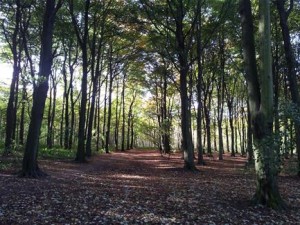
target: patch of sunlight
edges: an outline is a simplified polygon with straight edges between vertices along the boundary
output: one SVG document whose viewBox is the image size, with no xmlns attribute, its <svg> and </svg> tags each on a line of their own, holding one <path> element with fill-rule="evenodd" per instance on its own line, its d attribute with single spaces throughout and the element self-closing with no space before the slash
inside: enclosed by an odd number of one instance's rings
<svg viewBox="0 0 300 225">
<path fill-rule="evenodd" d="M 120 175 L 115 175 L 114 177 L 118 178 L 133 179 L 148 179 L 144 176 L 136 175 L 122 174 L 118 174 Z"/>
<path fill-rule="evenodd" d="M 160 165 L 159 165 L 154 168 L 163 169 L 173 169 L 176 167 L 168 165 L 162 165 L 164 164 Z"/>
</svg>

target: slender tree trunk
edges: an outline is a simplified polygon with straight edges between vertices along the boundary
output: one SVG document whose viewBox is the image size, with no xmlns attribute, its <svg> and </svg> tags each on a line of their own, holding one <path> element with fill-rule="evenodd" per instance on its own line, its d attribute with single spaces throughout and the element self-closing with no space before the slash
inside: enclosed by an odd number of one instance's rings
<svg viewBox="0 0 300 225">
<path fill-rule="evenodd" d="M 133 123 L 133 107 L 136 97 L 136 92 L 134 92 L 133 97 L 130 104 L 128 111 L 128 115 L 127 128 L 127 148 L 125 149 L 129 150 L 130 148 L 130 138 L 131 134 L 130 130 L 133 125 L 130 123 Z"/>
<path fill-rule="evenodd" d="M 130 145 L 130 149 L 133 149 L 134 145 L 134 116 L 132 116 L 131 123 L 131 132 Z"/>
<path fill-rule="evenodd" d="M 294 54 L 293 49 L 291 43 L 290 33 L 287 20 L 290 13 L 293 8 L 294 1 L 292 0 L 290 2 L 290 7 L 286 12 L 285 7 L 285 2 L 287 1 L 281 0 L 276 0 L 277 9 L 279 14 L 280 20 L 280 22 L 284 44 L 285 55 L 288 71 L 287 75 L 289 82 L 290 91 L 291 93 L 292 101 L 296 106 L 300 107 L 300 101 L 299 90 L 296 73 L 295 67 L 296 63 Z M 298 160 L 298 176 L 300 176 L 300 124 L 299 120 L 295 119 L 294 122 L 295 129 L 296 135 L 296 144 Z"/>
<path fill-rule="evenodd" d="M 71 87 L 70 85 L 70 92 L 71 108 L 71 113 L 70 126 L 69 139 L 69 143 L 68 145 L 69 149 L 72 149 L 73 143 L 73 139 L 75 127 L 75 103 L 76 103 L 74 99 L 74 92 L 73 87 L 70 82 Z M 71 72 L 72 74 L 74 73 L 72 72 Z M 73 75 L 70 76 L 73 77 Z M 70 81 L 71 83 L 71 80 Z"/>
<path fill-rule="evenodd" d="M 122 136 L 121 151 L 125 151 L 125 80 L 126 78 L 124 74 L 122 85 L 122 97 L 121 101 L 122 107 Z"/>
<path fill-rule="evenodd" d="M 48 79 L 51 72 L 51 68 L 53 59 L 52 48 L 53 32 L 54 28 L 55 16 L 58 9 L 61 5 L 60 0 L 57 6 L 55 6 L 55 0 L 47 0 L 46 2 L 43 23 L 42 35 L 41 40 L 41 49 L 39 69 L 39 78 L 37 85 L 34 90 L 33 97 L 33 103 L 31 113 L 31 117 L 27 139 L 23 160 L 22 167 L 21 176 L 30 177 L 38 177 L 46 174 L 42 173 L 38 166 L 37 159 L 39 144 L 40 131 L 42 122 L 44 109 L 47 96 L 48 88 Z"/>
<path fill-rule="evenodd" d="M 212 156 L 211 137 L 211 122 L 210 113 L 210 109 L 208 107 L 210 106 L 205 105 L 204 108 L 204 112 L 206 124 L 206 132 L 207 148 L 207 154 L 208 156 Z"/>
<path fill-rule="evenodd" d="M 253 145 L 252 131 L 251 126 L 251 117 L 249 105 L 249 100 L 247 100 L 247 145 L 248 159 L 248 163 L 250 164 L 254 164 L 254 160 Z"/>
<path fill-rule="evenodd" d="M 242 107 L 241 119 L 240 124 L 241 122 L 241 153 L 244 158 L 246 154 L 245 149 L 245 124 L 244 117 L 245 119 L 244 112 L 244 108 Z"/>
<path fill-rule="evenodd" d="M 105 144 L 105 149 L 106 153 L 109 153 L 110 134 L 111 126 L 112 107 L 112 93 L 113 91 L 112 86 L 113 88 L 114 71 L 112 59 L 112 46 L 110 46 L 110 54 L 109 71 L 109 80 L 108 97 L 108 108 L 107 123 L 105 137 L 106 137 Z"/>
<path fill-rule="evenodd" d="M 162 137 L 162 141 L 164 153 L 169 154 L 171 150 L 170 141 L 170 119 L 167 110 L 167 91 L 168 87 L 167 80 L 167 74 L 168 72 L 166 68 L 165 71 L 165 72 L 162 77 L 162 86 L 161 90 L 162 94 L 161 103 L 161 107 L 162 125 L 162 132 L 163 130 Z M 133 128 L 133 123 L 132 126 Z"/>
<path fill-rule="evenodd" d="M 105 148 L 106 134 L 106 124 L 107 120 L 106 122 L 107 114 L 107 97 L 108 81 L 108 74 L 105 79 L 105 87 L 104 102 L 103 119 L 102 132 L 104 136 L 102 139 L 102 148 Z"/>
<path fill-rule="evenodd" d="M 224 104 L 225 90 L 224 86 L 225 78 L 224 80 L 225 72 L 225 52 L 224 33 L 223 29 L 222 27 L 221 36 L 219 42 L 220 50 L 219 55 L 220 53 L 220 61 L 221 77 L 218 78 L 218 87 L 217 100 L 218 104 L 217 109 L 217 118 L 219 142 L 219 160 L 223 160 L 224 145 L 223 142 L 223 132 L 222 128 L 223 118 Z"/>
<path fill-rule="evenodd" d="M 98 86 L 98 78 L 94 78 L 93 82 L 92 83 L 92 94 L 91 105 L 90 109 L 88 125 L 87 132 L 86 150 L 86 155 L 87 157 L 91 157 L 92 153 L 92 145 L 91 147 L 92 142 L 92 138 L 93 122 L 95 110 L 95 102 Z"/>
<path fill-rule="evenodd" d="M 231 156 L 234 157 L 235 157 L 235 133 L 233 117 L 233 111 L 232 100 L 228 100 L 227 105 L 228 105 L 229 117 L 229 124 L 231 132 Z"/>
<path fill-rule="evenodd" d="M 87 79 L 88 75 L 88 50 L 87 48 L 89 32 L 89 16 L 90 0 L 85 0 L 84 23 L 83 32 L 79 32 L 79 26 L 75 17 L 73 9 L 73 0 L 70 3 L 70 11 L 75 32 L 82 51 L 82 67 L 81 90 L 81 99 L 79 116 L 78 137 L 77 151 L 75 161 L 80 162 L 86 162 L 85 155 L 85 136 L 86 116 L 87 96 L 87 87 L 88 83 Z"/>
<path fill-rule="evenodd" d="M 181 147 L 183 151 L 184 161 L 184 168 L 188 170 L 195 170 L 196 168 L 194 162 L 194 149 L 192 141 L 191 128 L 191 113 L 189 108 L 190 102 L 188 95 L 187 81 L 189 72 L 189 68 L 188 57 L 189 46 L 186 45 L 185 41 L 185 37 L 183 24 L 184 14 L 184 10 L 182 1 L 181 0 L 177 9 L 176 7 L 177 18 L 175 18 L 176 28 L 176 33 L 175 31 L 178 55 L 180 79 L 180 88 L 181 110 L 181 132 L 182 134 Z"/>
<path fill-rule="evenodd" d="M 119 80 L 117 80 L 116 95 L 116 100 L 115 117 L 116 117 L 115 128 L 114 134 L 115 138 L 114 137 L 115 141 L 115 146 L 117 152 L 119 149 L 119 128 L 120 118 L 120 114 L 121 110 L 119 110 Z"/>
<path fill-rule="evenodd" d="M 279 108 L 279 96 L 280 92 L 279 87 L 280 78 L 279 63 L 280 60 L 279 55 L 279 44 L 280 44 L 278 27 L 277 20 L 274 24 L 275 28 L 274 27 L 275 31 L 274 49 L 273 56 L 274 54 L 273 61 L 273 72 L 274 92 L 274 125 L 275 137 L 278 141 L 277 143 L 281 142 L 280 127 Z M 280 159 L 280 144 L 277 144 L 276 146 L 278 158 L 279 161 Z"/>
<path fill-rule="evenodd" d="M 66 62 L 68 55 L 67 56 L 67 51 L 65 50 L 63 66 L 62 72 L 63 76 L 64 86 L 64 91 L 63 95 L 64 99 L 64 111 L 63 109 L 64 117 L 65 126 L 64 133 L 64 148 L 67 149 L 69 148 L 69 135 L 70 131 L 69 118 L 69 103 L 70 87 L 68 87 L 67 75 L 66 68 Z"/>
<path fill-rule="evenodd" d="M 98 152 L 100 148 L 101 136 L 101 116 L 100 103 L 101 89 L 102 83 L 100 77 L 99 78 L 99 83 L 101 83 L 101 85 L 100 85 L 98 94 L 97 99 L 97 112 L 98 110 L 97 117 L 97 130 L 96 147 L 96 151 Z"/>
<path fill-rule="evenodd" d="M 64 114 L 65 109 L 66 105 L 65 107 L 66 101 L 65 103 L 65 99 L 63 96 L 63 100 L 61 112 L 60 130 L 59 141 L 60 148 L 63 148 L 64 146 L 64 140 L 65 132 L 66 128 L 64 128 L 64 118 L 65 112 Z M 54 121 L 54 118 L 53 119 Z"/>
<path fill-rule="evenodd" d="M 229 137 L 229 126 L 228 128 L 229 119 L 227 119 L 226 124 L 225 130 L 226 138 L 226 142 L 227 152 L 230 152 L 230 148 Z"/>
<path fill-rule="evenodd" d="M 5 144 L 4 155 L 10 154 L 13 142 L 13 140 L 14 126 L 16 118 L 16 97 L 18 94 L 16 91 L 16 85 L 18 82 L 20 71 L 19 61 L 21 56 L 20 54 L 19 47 L 20 49 L 19 42 L 20 25 L 21 19 L 21 5 L 20 0 L 16 0 L 16 4 L 15 25 L 13 34 L 12 36 L 11 51 L 13 55 L 13 68 L 12 81 L 10 87 L 10 91 L 7 108 L 6 111 L 6 131 Z M 8 39 L 8 37 L 5 38 Z"/>
<path fill-rule="evenodd" d="M 198 7 L 199 13 L 199 17 L 197 25 L 197 67 L 198 65 L 197 74 L 197 87 L 196 85 L 197 91 L 197 103 L 198 101 L 197 110 L 197 142 L 198 162 L 196 162 L 200 165 L 204 165 L 203 153 L 202 136 L 202 89 L 201 91 L 202 85 L 202 71 L 203 68 L 202 63 L 202 41 L 201 43 L 202 35 L 202 19 L 201 8 L 200 6 Z"/>
<path fill-rule="evenodd" d="M 25 104 L 27 99 L 26 92 L 26 86 L 25 81 L 23 81 L 22 96 L 21 110 L 20 121 L 19 139 L 19 143 L 20 145 L 24 145 L 24 132 L 25 128 L 24 130 L 25 120 Z"/>
<path fill-rule="evenodd" d="M 53 146 L 52 141 L 52 124 L 51 126 L 52 118 L 51 120 L 52 112 L 52 106 L 53 96 L 52 91 L 53 93 L 53 88 L 54 87 L 50 86 L 49 103 L 48 109 L 47 124 L 47 131 L 48 129 L 47 136 L 47 148 L 52 149 Z"/>
<path fill-rule="evenodd" d="M 101 72 L 100 67 L 101 55 L 102 55 L 101 51 L 102 43 L 99 43 L 99 45 L 97 51 L 97 53 L 95 49 L 96 47 L 96 33 L 93 34 L 92 50 L 91 48 L 92 56 L 92 61 L 91 65 L 92 69 L 91 68 L 92 78 L 92 89 L 90 107 L 89 117 L 87 131 L 86 152 L 86 156 L 91 158 L 92 154 L 92 144 L 93 128 L 95 111 L 96 100 L 96 96 L 98 91 L 98 87 L 99 77 L 101 76 L 102 70 Z M 94 26 L 94 33 L 96 28 Z"/>
<path fill-rule="evenodd" d="M 47 146 L 49 149 L 53 148 L 54 142 L 54 121 L 56 110 L 56 89 L 57 89 L 55 81 L 56 78 L 53 76 L 51 76 L 50 81 L 52 81 L 51 87 L 50 90 L 50 96 L 48 114 L 48 127 L 47 142 Z"/>
</svg>

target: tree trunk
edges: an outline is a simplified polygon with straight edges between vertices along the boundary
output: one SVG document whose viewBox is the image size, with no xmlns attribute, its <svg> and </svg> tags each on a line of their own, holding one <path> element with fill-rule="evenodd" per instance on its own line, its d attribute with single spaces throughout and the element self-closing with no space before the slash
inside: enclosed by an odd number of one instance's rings
<svg viewBox="0 0 300 225">
<path fill-rule="evenodd" d="M 162 94 L 161 103 L 161 107 L 162 127 L 162 145 L 163 151 L 165 154 L 169 154 L 171 150 L 170 141 L 170 119 L 167 110 L 167 90 L 168 86 L 167 81 L 168 72 L 166 68 L 165 71 L 163 75 L 162 76 L 162 86 L 161 90 Z"/>
<path fill-rule="evenodd" d="M 94 29 L 92 46 L 91 52 L 92 58 L 91 67 L 92 67 L 91 71 L 92 77 L 92 95 L 90 105 L 90 110 L 88 124 L 87 131 L 86 152 L 86 156 L 91 158 L 92 154 L 92 144 L 93 128 L 94 120 L 97 118 L 94 118 L 95 113 L 96 97 L 98 90 L 99 86 L 98 84 L 102 71 L 102 67 L 100 68 L 102 54 L 101 51 L 102 44 L 100 40 L 100 42 L 96 53 L 96 34 Z"/>
<path fill-rule="evenodd" d="M 105 85 L 104 102 L 103 119 L 102 132 L 104 136 L 102 140 L 102 148 L 105 148 L 106 134 L 106 126 L 107 110 L 107 97 L 108 81 L 108 75 L 106 75 L 105 81 Z"/>
<path fill-rule="evenodd" d="M 51 123 L 52 121 L 52 106 L 53 96 L 52 91 L 53 93 L 53 87 L 51 86 L 50 85 L 49 102 L 48 110 L 47 123 L 47 147 L 48 149 L 52 149 L 53 145 L 52 140 L 52 134 L 53 132 Z"/>
<path fill-rule="evenodd" d="M 219 51 L 220 59 L 220 65 L 221 77 L 218 77 L 217 94 L 217 100 L 218 104 L 217 109 L 217 118 L 219 142 L 219 160 L 223 160 L 224 146 L 223 141 L 223 137 L 222 124 L 223 120 L 224 102 L 225 90 L 224 86 L 225 78 L 224 80 L 225 72 L 225 47 L 224 34 L 223 27 L 222 29 L 219 40 L 220 52 Z"/>
<path fill-rule="evenodd" d="M 80 45 L 82 53 L 82 67 L 81 90 L 81 99 L 79 117 L 78 136 L 78 140 L 76 156 L 75 161 L 80 162 L 86 162 L 85 155 L 85 136 L 86 116 L 87 96 L 87 92 L 88 60 L 88 50 L 87 48 L 89 32 L 89 16 L 90 0 L 86 0 L 85 2 L 84 21 L 83 32 L 79 31 L 80 28 L 78 24 L 74 14 L 73 1 L 70 2 L 70 10 L 72 21 L 78 41 Z"/>
<path fill-rule="evenodd" d="M 227 119 L 226 124 L 225 130 L 226 138 L 226 142 L 227 152 L 230 152 L 230 148 L 229 137 L 229 126 L 228 128 L 229 119 Z"/>
<path fill-rule="evenodd" d="M 132 116 L 131 121 L 131 130 L 130 145 L 130 149 L 133 149 L 134 145 L 134 116 Z"/>
<path fill-rule="evenodd" d="M 247 100 L 247 146 L 248 160 L 248 164 L 254 164 L 254 156 L 253 149 L 252 132 L 251 125 L 251 117 L 249 105 L 249 100 Z"/>
<path fill-rule="evenodd" d="M 47 147 L 50 149 L 52 149 L 54 144 L 54 121 L 56 110 L 56 95 L 57 89 L 54 74 L 52 77 L 51 75 L 50 81 L 52 81 L 51 87 L 50 90 L 50 100 L 48 114 L 48 125 L 47 142 Z"/>
<path fill-rule="evenodd" d="M 210 106 L 204 105 L 204 111 L 206 126 L 206 134 L 207 146 L 206 151 L 207 149 L 207 154 L 209 157 L 212 156 L 211 138 L 211 123 L 210 112 L 210 108 L 207 108 Z"/>
<path fill-rule="evenodd" d="M 95 110 L 95 102 L 98 86 L 98 78 L 94 78 L 93 82 L 92 83 L 92 92 L 91 105 L 90 109 L 88 125 L 87 132 L 86 150 L 86 155 L 87 157 L 91 157 L 92 153 L 92 145 L 91 147 L 92 142 L 92 138 L 93 122 Z"/>
<path fill-rule="evenodd" d="M 115 148 L 117 152 L 119 149 L 119 130 L 120 116 L 121 110 L 119 110 L 119 80 L 117 80 L 116 95 L 116 100 L 115 117 L 116 117 L 115 128 L 114 134 L 115 138 L 114 137 L 115 141 Z"/>
<path fill-rule="evenodd" d="M 191 128 L 191 113 L 189 108 L 190 102 L 188 95 L 187 81 L 189 72 L 188 54 L 189 48 L 185 42 L 186 38 L 184 32 L 183 20 L 185 15 L 184 14 L 184 8 L 183 3 L 182 1 L 177 5 L 175 10 L 176 12 L 176 19 L 175 17 L 176 29 L 175 33 L 176 39 L 176 45 L 178 56 L 179 65 L 180 81 L 180 88 L 181 110 L 181 131 L 182 135 L 181 146 L 183 152 L 184 162 L 184 168 L 188 170 L 195 170 L 196 168 L 194 162 L 194 149 L 192 141 Z"/>
<path fill-rule="evenodd" d="M 122 107 L 122 133 L 121 137 L 122 135 L 121 151 L 125 151 L 125 80 L 126 78 L 124 73 L 122 88 L 122 97 L 121 101 Z"/>
<path fill-rule="evenodd" d="M 96 146 L 96 151 L 98 152 L 100 148 L 101 136 L 101 115 L 100 104 L 101 88 L 102 85 L 100 77 L 99 76 L 99 81 L 97 82 L 101 83 L 98 94 L 97 99 L 97 126 L 96 130 L 97 129 Z"/>
<path fill-rule="evenodd" d="M 25 150 L 23 159 L 22 168 L 20 175 L 24 177 L 39 177 L 45 175 L 38 167 L 37 157 L 38 153 L 40 132 L 47 95 L 48 89 L 48 79 L 51 72 L 52 63 L 53 59 L 52 48 L 53 32 L 54 28 L 55 16 L 58 9 L 61 5 L 60 0 L 57 6 L 55 6 L 55 0 L 47 0 L 46 2 L 44 16 L 43 21 L 43 25 L 41 41 L 41 48 L 39 70 L 39 78 L 37 85 L 34 90 L 33 97 L 33 103 L 31 113 L 31 117 Z"/>
<path fill-rule="evenodd" d="M 73 143 L 73 139 L 75 127 L 75 107 L 76 101 L 74 99 L 74 90 L 72 85 L 71 84 L 71 79 L 70 82 L 70 92 L 71 108 L 71 113 L 70 124 L 69 141 L 68 148 L 71 149 L 72 149 Z M 71 75 L 72 78 L 74 76 L 72 75 Z M 72 73 L 73 74 L 73 71 L 71 71 Z"/>
<path fill-rule="evenodd" d="M 6 111 L 6 131 L 5 142 L 4 155 L 10 154 L 13 146 L 13 138 L 14 130 L 16 119 L 16 97 L 18 94 L 16 91 L 16 86 L 18 82 L 20 71 L 20 63 L 19 63 L 21 55 L 19 43 L 20 24 L 21 20 L 21 5 L 20 0 L 17 0 L 16 3 L 15 24 L 14 31 L 12 37 L 12 43 L 10 44 L 13 57 L 13 68 L 12 81 L 10 87 L 10 91 L 7 108 Z M 8 37 L 5 38 L 8 39 Z"/>
<path fill-rule="evenodd" d="M 105 137 L 106 138 L 105 143 L 105 152 L 108 153 L 109 153 L 110 134 L 111 127 L 112 105 L 112 94 L 113 90 L 112 89 L 113 85 L 114 73 L 112 58 L 112 46 L 109 47 L 111 48 L 110 51 L 109 68 L 109 80 L 108 97 L 108 105 L 107 122 Z"/>
<path fill-rule="evenodd" d="M 291 43 L 290 33 L 287 20 L 290 13 L 293 8 L 293 0 L 290 1 L 290 7 L 287 12 L 285 9 L 285 2 L 287 1 L 281 0 L 276 0 L 277 9 L 279 14 L 280 20 L 280 22 L 284 44 L 284 48 L 286 61 L 288 70 L 287 76 L 289 81 L 289 85 L 292 99 L 292 101 L 296 106 L 300 107 L 300 101 L 297 78 L 296 73 L 295 67 L 296 63 L 293 49 Z M 294 125 L 296 134 L 296 144 L 298 159 L 298 176 L 300 176 L 300 124 L 299 120 L 295 119 L 294 121 Z"/>
<path fill-rule="evenodd" d="M 69 117 L 69 101 L 70 91 L 70 87 L 68 87 L 66 64 L 67 57 L 68 57 L 66 49 L 64 49 L 64 58 L 62 72 L 64 84 L 64 91 L 63 95 L 64 101 L 64 111 L 63 109 L 64 117 L 65 126 L 64 129 L 64 149 L 68 149 L 69 147 L 69 134 L 70 130 Z M 71 57 L 70 55 L 69 57 Z"/>
<path fill-rule="evenodd" d="M 128 112 L 128 116 L 127 129 L 127 148 L 125 149 L 129 150 L 130 148 L 130 138 L 131 134 L 130 130 L 132 125 L 131 124 L 133 121 L 133 105 L 135 101 L 136 97 L 136 92 L 134 92 L 133 97 L 130 104 Z"/>
<path fill-rule="evenodd" d="M 197 110 L 197 142 L 198 162 L 196 162 L 200 165 L 204 165 L 203 153 L 202 134 L 202 89 L 201 91 L 202 85 L 202 77 L 203 73 L 202 58 L 202 41 L 201 43 L 202 35 L 202 19 L 201 8 L 200 6 L 198 7 L 199 13 L 199 17 L 197 25 L 197 68 L 198 66 L 197 73 L 197 87 L 196 85 L 197 91 L 197 103 L 198 101 Z"/>
<path fill-rule="evenodd" d="M 229 99 L 231 100 L 227 100 L 228 109 L 229 113 L 229 124 L 231 132 L 231 156 L 234 157 L 235 157 L 235 133 L 233 117 L 233 100 Z M 230 96 L 229 98 L 231 98 Z"/>
<path fill-rule="evenodd" d="M 242 26 L 242 44 L 244 52 L 245 70 L 245 75 L 248 87 L 249 101 L 254 144 L 255 144 L 255 164 L 257 181 L 256 192 L 254 196 L 254 200 L 256 203 L 265 205 L 272 208 L 279 208 L 283 206 L 283 202 L 280 195 L 277 182 L 277 174 L 278 170 L 275 158 L 273 135 L 272 127 L 273 121 L 273 87 L 272 76 L 271 53 L 270 26 L 270 2 L 267 0 L 260 0 L 260 29 L 261 59 L 262 70 L 259 78 L 257 71 L 254 38 L 254 32 L 251 5 L 250 0 L 240 0 L 240 11 Z"/>
<path fill-rule="evenodd" d="M 26 90 L 26 85 L 24 80 L 23 80 L 22 97 L 21 109 L 20 122 L 19 139 L 19 143 L 20 145 L 24 145 L 24 133 L 25 117 L 25 104 L 27 99 Z"/>
</svg>

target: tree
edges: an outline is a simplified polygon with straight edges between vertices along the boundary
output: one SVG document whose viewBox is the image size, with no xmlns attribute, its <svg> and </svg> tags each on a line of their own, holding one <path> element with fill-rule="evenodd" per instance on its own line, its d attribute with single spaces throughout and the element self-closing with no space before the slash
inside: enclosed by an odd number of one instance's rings
<svg viewBox="0 0 300 225">
<path fill-rule="evenodd" d="M 37 178 L 46 174 L 40 170 L 38 166 L 37 160 L 39 145 L 40 131 L 42 123 L 43 116 L 48 89 L 48 80 L 51 73 L 51 69 L 53 58 L 52 46 L 54 26 L 56 14 L 58 10 L 62 4 L 62 0 L 58 0 L 57 4 L 55 0 L 47 0 L 45 6 L 44 11 L 43 24 L 41 38 L 41 45 L 40 60 L 38 78 L 36 86 L 34 90 L 33 97 L 33 103 L 31 113 L 31 117 L 25 149 L 22 166 L 22 171 L 20 172 L 20 176 L 27 177 L 32 177 Z"/>
<path fill-rule="evenodd" d="M 74 1 L 70 0 L 69 3 L 70 8 L 70 12 L 72 19 L 72 21 L 76 35 L 78 41 L 82 52 L 82 69 L 81 92 L 81 99 L 79 119 L 78 136 L 77 154 L 76 155 L 75 161 L 82 162 L 86 162 L 85 155 L 85 136 L 86 114 L 87 99 L 88 67 L 88 48 L 89 26 L 89 18 L 90 0 L 86 0 L 84 4 L 84 8 L 83 25 L 82 31 L 79 29 L 81 28 L 74 13 Z"/>
<path fill-rule="evenodd" d="M 249 107 L 251 118 L 251 123 L 255 148 L 255 164 L 257 185 L 256 186 L 256 192 L 254 196 L 254 202 L 273 208 L 279 208 L 283 206 L 283 202 L 280 195 L 277 182 L 277 174 L 278 172 L 276 156 L 274 149 L 273 130 L 273 92 L 272 71 L 271 50 L 270 27 L 270 2 L 266 0 L 259 0 L 259 7 L 260 18 L 259 23 L 259 29 L 261 45 L 261 71 L 258 73 L 256 61 L 254 37 L 254 29 L 253 24 L 251 4 L 250 0 L 240 0 L 240 7 L 239 11 L 241 16 L 242 30 L 242 41 L 243 53 L 245 64 L 245 76 L 247 84 L 249 99 Z"/>
<path fill-rule="evenodd" d="M 285 8 L 285 0 L 277 0 L 275 1 L 277 8 L 278 14 L 279 14 L 281 30 L 282 30 L 282 34 L 284 45 L 284 49 L 287 67 L 288 71 L 287 76 L 288 78 L 292 101 L 299 109 L 300 105 L 300 99 L 298 87 L 297 83 L 297 79 L 295 67 L 296 63 L 294 52 L 291 43 L 290 31 L 288 25 L 288 18 L 290 14 L 293 9 L 294 3 L 294 1 L 292 0 L 289 1 L 289 8 L 287 11 Z M 300 176 L 300 121 L 297 119 L 294 120 L 294 124 L 296 135 L 296 144 L 298 159 L 298 176 Z"/>
<path fill-rule="evenodd" d="M 22 48 L 20 39 L 21 35 L 20 27 L 22 16 L 22 5 L 20 0 L 17 0 L 15 4 L 14 25 L 13 31 L 11 35 L 6 27 L 4 21 L 2 25 L 5 39 L 8 43 L 13 56 L 13 71 L 12 80 L 10 88 L 10 93 L 7 107 L 6 112 L 6 130 L 5 145 L 5 149 L 4 154 L 10 154 L 13 143 L 15 128 L 16 118 L 16 114 L 18 89 L 18 85 L 20 70 L 20 65 Z M 14 6 L 9 3 L 8 3 L 12 9 Z"/>
</svg>

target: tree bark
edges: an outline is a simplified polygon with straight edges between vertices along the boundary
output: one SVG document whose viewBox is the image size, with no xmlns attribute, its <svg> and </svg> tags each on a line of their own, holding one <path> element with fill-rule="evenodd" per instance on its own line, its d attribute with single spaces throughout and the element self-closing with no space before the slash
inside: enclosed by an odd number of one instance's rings
<svg viewBox="0 0 300 225">
<path fill-rule="evenodd" d="M 300 99 L 297 79 L 295 67 L 296 64 L 294 52 L 291 43 L 290 33 L 287 20 L 290 13 L 293 8 L 293 0 L 290 1 L 290 7 L 286 12 L 285 7 L 285 2 L 287 1 L 281 0 L 276 0 L 277 9 L 279 14 L 280 20 L 280 25 L 282 30 L 282 34 L 284 45 L 285 56 L 288 70 L 287 76 L 289 81 L 289 85 L 292 99 L 292 101 L 296 106 L 300 107 Z M 300 176 L 300 124 L 299 120 L 295 119 L 294 121 L 294 125 L 296 134 L 296 145 L 298 160 L 298 176 Z"/>
<path fill-rule="evenodd" d="M 86 117 L 87 95 L 87 87 L 88 65 L 88 50 L 87 48 L 89 32 L 89 16 L 90 0 L 85 0 L 84 20 L 84 24 L 82 34 L 79 30 L 80 28 L 75 17 L 74 13 L 74 9 L 73 0 L 70 0 L 70 10 L 72 21 L 78 41 L 80 45 L 82 53 L 82 67 L 81 90 L 81 99 L 79 116 L 78 139 L 77 149 L 75 161 L 80 162 L 86 162 L 85 155 L 86 157 L 85 146 L 85 135 Z"/>
<path fill-rule="evenodd" d="M 37 157 L 38 153 L 40 132 L 47 95 L 48 89 L 48 79 L 51 72 L 52 63 L 53 59 L 52 48 L 53 32 L 56 13 L 61 5 L 61 1 L 60 0 L 56 6 L 55 4 L 55 0 L 47 0 L 46 2 L 43 21 L 43 26 L 41 40 L 41 48 L 39 70 L 39 78 L 33 94 L 33 103 L 31 113 L 31 117 L 23 160 L 22 165 L 22 171 L 20 172 L 20 176 L 27 177 L 39 177 L 45 175 L 38 167 Z"/>
<path fill-rule="evenodd" d="M 126 75 L 125 73 L 123 78 L 122 85 L 122 92 L 121 96 L 122 112 L 122 135 L 121 133 L 122 138 L 121 147 L 121 151 L 125 151 L 125 85 Z"/>
<path fill-rule="evenodd" d="M 25 105 L 27 98 L 26 89 L 26 85 L 24 79 L 23 82 L 22 95 L 21 110 L 20 121 L 19 138 L 19 143 L 20 145 L 24 145 L 24 132 L 25 128 L 24 130 L 25 120 Z"/>
<path fill-rule="evenodd" d="M 112 107 L 112 96 L 113 88 L 112 90 L 113 85 L 114 73 L 115 72 L 113 66 L 114 66 L 113 63 L 112 53 L 113 49 L 112 48 L 112 43 L 110 47 L 109 66 L 109 78 L 108 97 L 108 108 L 107 119 L 107 123 L 105 135 L 106 140 L 105 141 L 105 152 L 108 153 L 109 153 L 110 134 L 111 126 Z"/>
<path fill-rule="evenodd" d="M 102 48 L 102 43 L 101 39 L 96 53 L 95 49 L 96 35 L 94 32 L 94 35 L 91 52 L 92 52 L 92 66 L 91 64 L 92 70 L 92 94 L 90 110 L 88 124 L 87 132 L 86 151 L 86 155 L 87 157 L 91 157 L 92 153 L 92 134 L 94 119 L 96 101 L 96 97 L 98 90 L 99 82 L 98 84 L 102 71 L 102 67 L 100 66 L 101 62 L 102 54 L 101 50 Z"/>
<path fill-rule="evenodd" d="M 9 37 L 6 37 L 6 33 L 4 29 L 5 38 L 7 39 L 7 40 L 11 49 L 11 50 L 13 57 L 13 68 L 12 81 L 10 87 L 10 91 L 7 108 L 6 111 L 6 128 L 5 126 L 6 131 L 5 142 L 4 155 L 10 154 L 12 149 L 15 123 L 16 121 L 16 96 L 19 94 L 16 92 L 17 88 L 16 86 L 18 82 L 20 71 L 20 56 L 21 58 L 20 51 L 20 42 L 19 42 L 21 15 L 21 4 L 20 0 L 16 0 L 16 5 L 15 22 L 14 31 L 12 35 L 12 40 L 10 45 L 9 40 L 10 42 Z"/>
<path fill-rule="evenodd" d="M 219 40 L 220 52 L 219 51 L 220 63 L 220 67 L 221 77 L 218 77 L 217 90 L 217 100 L 218 104 L 217 109 L 217 116 L 218 132 L 219 140 L 218 138 L 219 148 L 219 160 L 223 160 L 223 154 L 224 150 L 222 125 L 223 119 L 224 104 L 225 90 L 224 86 L 225 78 L 224 80 L 225 72 L 225 52 L 224 33 L 224 28 L 222 28 Z"/>
<path fill-rule="evenodd" d="M 178 57 L 179 66 L 180 82 L 180 88 L 181 110 L 181 131 L 182 135 L 181 146 L 183 152 L 184 162 L 184 168 L 188 170 L 195 170 L 196 168 L 194 162 L 194 149 L 192 141 L 191 126 L 191 113 L 189 108 L 190 102 L 188 95 L 188 88 L 187 88 L 189 69 L 188 57 L 188 53 L 190 49 L 189 43 L 186 43 L 186 35 L 184 32 L 184 22 L 185 12 L 183 0 L 175 4 L 168 0 L 170 7 L 175 16 L 176 31 L 175 29 L 176 46 Z M 191 31 L 195 28 L 191 27 Z M 170 6 L 173 4 L 176 6 Z"/>
<path fill-rule="evenodd" d="M 202 58 L 202 40 L 201 42 L 202 36 L 202 19 L 201 8 L 199 4 L 198 11 L 199 9 L 199 16 L 196 33 L 197 37 L 197 68 L 198 66 L 197 73 L 197 87 L 196 85 L 197 91 L 197 103 L 198 101 L 197 110 L 197 142 L 198 162 L 196 162 L 200 165 L 204 165 L 203 151 L 202 136 L 202 78 L 203 73 Z M 198 2 L 200 5 L 200 1 Z"/>
<path fill-rule="evenodd" d="M 119 132 L 120 116 L 121 110 L 119 110 L 119 80 L 115 80 L 117 81 L 116 93 L 117 91 L 116 96 L 116 100 L 115 117 L 116 117 L 115 128 L 114 134 L 115 138 L 114 137 L 115 141 L 115 148 L 117 152 L 119 149 Z"/>
<path fill-rule="evenodd" d="M 133 123 L 133 106 L 136 98 L 136 94 L 137 95 L 135 91 L 134 91 L 132 100 L 131 101 L 128 111 L 128 115 L 127 130 L 127 148 L 125 149 L 129 150 L 130 148 L 130 141 L 131 133 L 130 131 L 132 126 L 134 126 L 130 124 Z"/>
<path fill-rule="evenodd" d="M 257 70 L 254 37 L 254 32 L 251 5 L 250 0 L 240 0 L 240 7 L 239 11 L 241 16 L 242 30 L 242 46 L 244 51 L 245 71 L 245 75 L 248 87 L 249 101 L 249 106 L 251 117 L 251 123 L 255 148 L 255 164 L 257 183 L 256 188 L 256 192 L 253 199 L 256 203 L 265 205 L 272 208 L 280 208 L 284 205 L 279 192 L 277 181 L 277 173 L 278 169 L 276 164 L 274 148 L 273 133 L 272 129 L 273 121 L 273 87 L 272 76 L 271 53 L 270 26 L 270 2 L 267 0 L 260 0 L 260 14 L 259 27 L 261 46 L 261 59 L 262 69 L 259 77 Z"/>
</svg>

